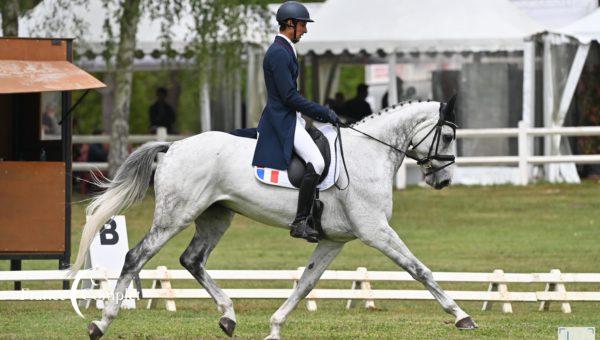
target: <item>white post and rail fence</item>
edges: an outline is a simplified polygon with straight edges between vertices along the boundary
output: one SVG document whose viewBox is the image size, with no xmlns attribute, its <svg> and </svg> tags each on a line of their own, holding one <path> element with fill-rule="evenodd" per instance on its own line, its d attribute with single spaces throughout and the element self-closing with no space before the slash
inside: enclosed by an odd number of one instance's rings
<svg viewBox="0 0 600 340">
<path fill-rule="evenodd" d="M 518 166 L 520 177 L 519 183 L 526 186 L 531 180 L 530 166 L 557 163 L 600 164 L 600 154 L 588 155 L 559 155 L 537 156 L 531 155 L 533 137 L 562 136 L 600 136 L 600 126 L 561 127 L 545 128 L 529 128 L 522 120 L 516 128 L 466 129 L 457 129 L 457 138 L 474 138 L 478 139 L 489 138 L 518 138 L 518 156 L 512 156 L 457 157 L 456 164 L 466 166 L 488 166 L 495 165 Z M 182 135 L 168 135 L 166 129 L 161 127 L 157 129 L 157 133 L 152 135 L 129 135 L 129 143 L 143 143 L 151 141 L 174 141 L 189 137 Z M 110 143 L 110 137 L 106 135 L 73 135 L 73 144 L 100 143 Z M 73 162 L 73 171 L 104 170 L 108 169 L 108 163 Z M 416 162 L 406 159 L 397 176 L 397 187 L 404 188 L 406 181 L 406 166 L 416 166 Z"/>
<path fill-rule="evenodd" d="M 493 303 L 498 303 L 503 313 L 513 313 L 512 302 L 521 302 L 537 303 L 540 311 L 549 310 L 551 302 L 557 304 L 563 313 L 571 313 L 571 303 L 584 301 L 600 302 L 600 291 L 590 291 L 588 285 L 587 291 L 574 291 L 574 285 L 592 283 L 595 288 L 600 281 L 600 273 L 561 273 L 557 268 L 547 273 L 506 273 L 498 269 L 491 273 L 473 272 L 433 272 L 433 278 L 440 283 L 481 283 L 488 288 L 480 290 L 448 290 L 447 293 L 454 299 L 460 301 L 482 301 L 482 310 L 490 310 Z M 354 271 L 326 270 L 319 282 L 345 281 L 351 283 L 349 289 L 332 289 L 318 288 L 311 291 L 306 298 L 309 311 L 317 310 L 316 300 L 346 300 L 346 308 L 352 308 L 354 300 L 363 300 L 365 308 L 375 308 L 375 300 L 434 300 L 431 294 L 428 290 L 376 289 L 377 284 L 381 282 L 415 282 L 407 272 L 381 271 L 369 271 L 362 267 Z M 286 299 L 292 292 L 292 287 L 300 279 L 304 268 L 293 270 L 208 270 L 209 275 L 215 280 L 234 281 L 263 281 L 271 283 L 275 281 L 290 282 L 290 288 L 246 288 L 224 289 L 227 295 L 235 299 Z M 75 287 L 71 290 L 47 289 L 0 290 L 0 301 L 61 300 L 80 299 L 91 299 L 106 300 L 113 293 L 107 289 L 107 281 L 117 279 L 120 271 L 108 271 L 100 269 L 81 270 L 77 276 L 80 280 L 95 280 L 97 289 Z M 169 270 L 163 265 L 154 270 L 143 270 L 138 274 L 141 280 L 152 280 L 151 288 L 143 288 L 141 298 L 147 300 L 147 309 L 156 304 L 155 298 L 164 300 L 166 309 L 176 311 L 175 299 L 207 299 L 211 297 L 203 288 L 176 288 L 176 281 L 195 280 L 191 274 L 184 270 Z M 33 271 L 0 271 L 0 281 L 42 281 L 47 282 L 69 280 L 66 270 L 35 270 Z M 140 299 L 139 292 L 131 287 L 122 299 Z M 523 291 L 524 284 L 530 284 L 539 288 L 539 284 L 545 284 L 544 291 L 535 291 L 533 287 L 528 291 Z M 511 284 L 518 284 L 519 291 L 512 290 Z"/>
</svg>

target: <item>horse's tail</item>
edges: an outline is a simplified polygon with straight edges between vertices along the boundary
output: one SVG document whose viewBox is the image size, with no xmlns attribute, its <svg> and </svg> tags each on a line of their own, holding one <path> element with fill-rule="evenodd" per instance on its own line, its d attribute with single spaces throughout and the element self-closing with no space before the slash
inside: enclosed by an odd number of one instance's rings
<svg viewBox="0 0 600 340">
<path fill-rule="evenodd" d="M 166 152 L 169 148 L 171 143 L 161 142 L 151 142 L 143 145 L 131 154 L 119 168 L 113 180 L 106 180 L 94 179 L 95 184 L 104 189 L 104 193 L 93 198 L 91 202 L 85 210 L 88 217 L 83 229 L 76 261 L 69 269 L 69 276 L 75 275 L 81 268 L 88 250 L 95 235 L 106 222 L 114 215 L 142 199 L 147 191 L 152 173 L 152 165 L 156 155 L 160 152 Z"/>
</svg>

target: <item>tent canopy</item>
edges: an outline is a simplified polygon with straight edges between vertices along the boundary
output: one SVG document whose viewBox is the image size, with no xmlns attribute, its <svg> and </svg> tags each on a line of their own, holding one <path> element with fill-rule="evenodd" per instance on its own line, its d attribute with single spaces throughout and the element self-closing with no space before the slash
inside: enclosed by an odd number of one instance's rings
<svg viewBox="0 0 600 340">
<path fill-rule="evenodd" d="M 586 44 L 594 40 L 600 42 L 600 7 L 593 12 L 587 16 L 567 26 L 560 29 L 559 33 L 565 34 L 576 38 L 581 42 Z"/>
<path fill-rule="evenodd" d="M 309 25 L 309 31 L 298 46 L 298 52 L 304 54 L 311 52 L 323 54 L 329 51 L 337 55 L 347 51 L 353 54 L 363 50 L 370 54 L 381 50 L 387 53 L 394 51 L 403 53 L 420 52 L 445 52 L 518 51 L 523 49 L 523 39 L 535 33 L 544 31 L 544 27 L 528 17 L 507 0 L 328 0 L 320 9 L 315 23 Z"/>
</svg>

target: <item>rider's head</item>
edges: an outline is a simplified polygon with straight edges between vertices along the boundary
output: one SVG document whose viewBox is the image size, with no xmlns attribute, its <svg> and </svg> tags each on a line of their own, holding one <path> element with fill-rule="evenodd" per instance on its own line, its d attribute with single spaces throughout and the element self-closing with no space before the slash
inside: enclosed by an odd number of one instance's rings
<svg viewBox="0 0 600 340">
<path fill-rule="evenodd" d="M 279 24 L 279 28 L 280 32 L 289 38 L 294 43 L 298 42 L 303 34 L 307 33 L 306 22 L 313 22 L 307 9 L 303 4 L 295 1 L 287 1 L 279 7 L 276 16 L 277 21 Z"/>
</svg>

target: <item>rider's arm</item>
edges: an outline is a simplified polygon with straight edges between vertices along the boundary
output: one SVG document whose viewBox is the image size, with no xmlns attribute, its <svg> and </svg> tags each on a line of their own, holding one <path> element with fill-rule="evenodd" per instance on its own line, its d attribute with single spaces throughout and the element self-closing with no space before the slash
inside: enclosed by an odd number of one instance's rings
<svg viewBox="0 0 600 340">
<path fill-rule="evenodd" d="M 271 70 L 274 75 L 274 79 L 277 90 L 280 97 L 286 106 L 311 118 L 321 122 L 327 122 L 329 109 L 328 108 L 306 99 L 297 91 L 296 86 L 288 66 L 290 55 L 283 49 L 278 50 L 275 50 L 270 63 Z"/>
</svg>

